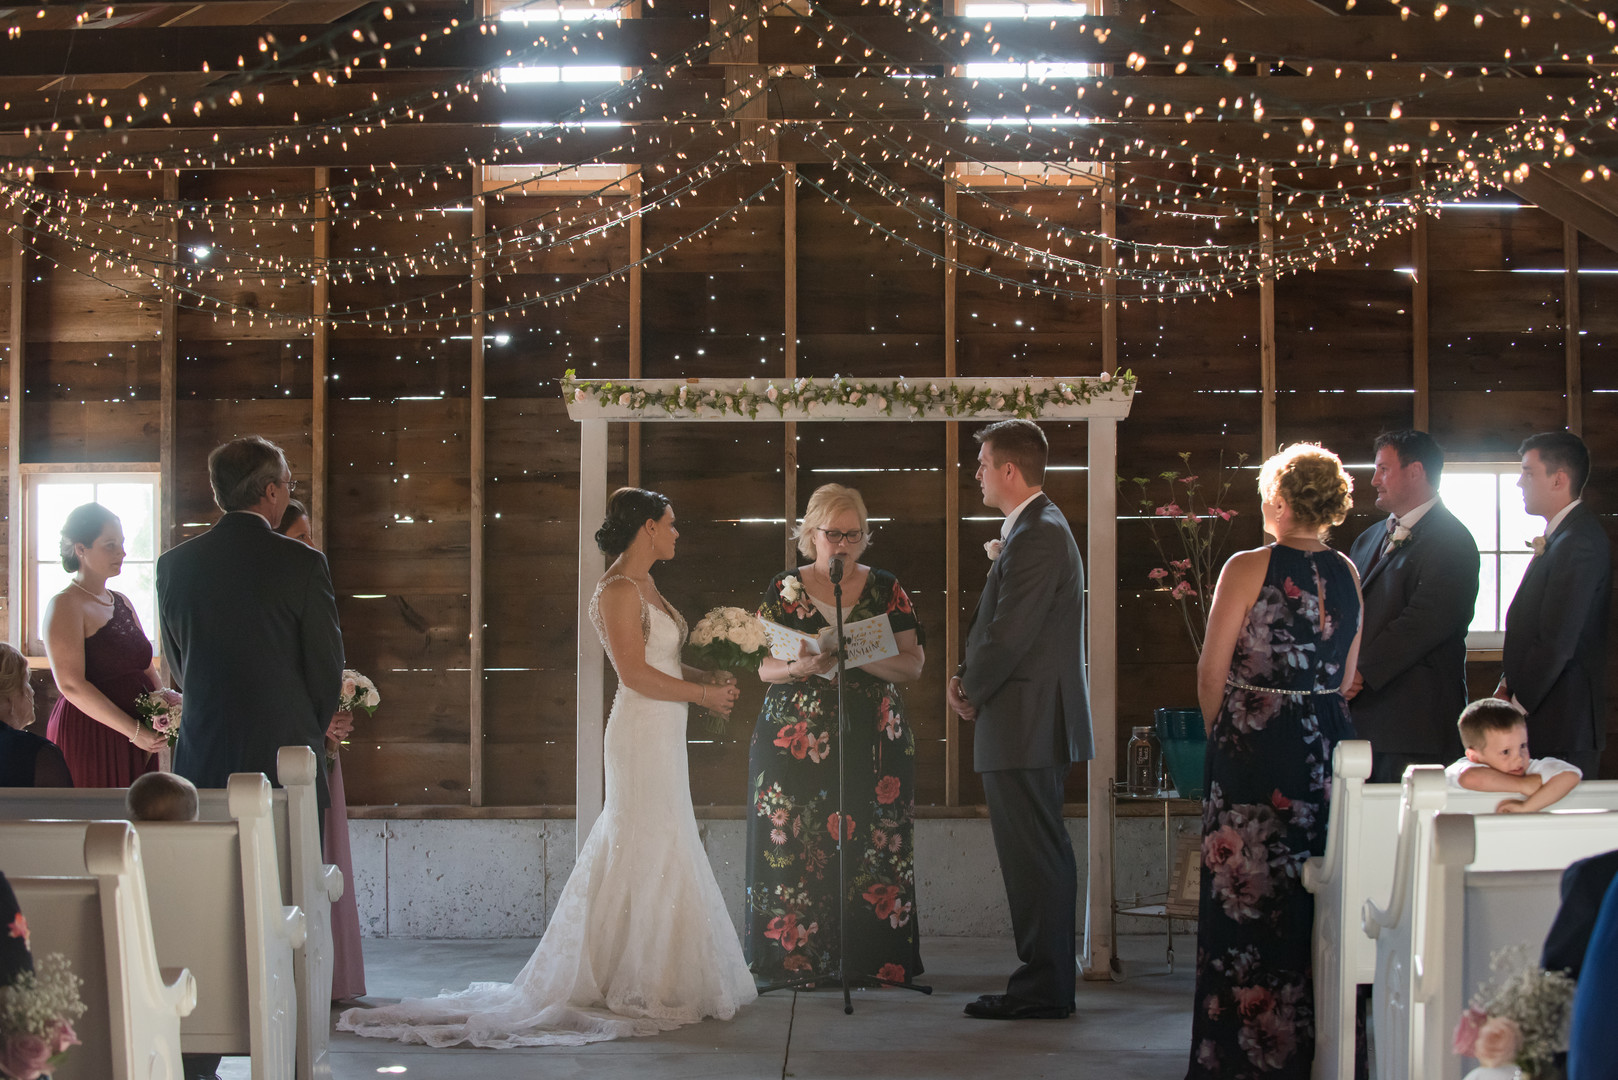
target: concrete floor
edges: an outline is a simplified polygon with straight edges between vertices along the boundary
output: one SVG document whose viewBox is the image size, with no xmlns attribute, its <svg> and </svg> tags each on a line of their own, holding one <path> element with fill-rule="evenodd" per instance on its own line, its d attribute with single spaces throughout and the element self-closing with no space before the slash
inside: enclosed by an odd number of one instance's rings
<svg viewBox="0 0 1618 1080">
<path fill-rule="evenodd" d="M 931 997 L 893 990 L 855 991 L 853 1016 L 843 1014 L 840 991 L 766 995 L 729 1022 L 707 1021 L 656 1036 L 586 1046 L 510 1050 L 430 1049 L 334 1033 L 330 1056 L 334 1080 L 371 1080 L 394 1075 L 421 1080 L 522 1080 L 585 1077 L 595 1080 L 815 1080 L 843 1077 L 894 1080 L 1011 1076 L 1036 1079 L 1094 1077 L 1109 1080 L 1180 1080 L 1188 1063 L 1194 939 L 1177 938 L 1179 964 L 1174 974 L 1165 974 L 1163 937 L 1141 936 L 1121 940 L 1126 978 L 1120 982 L 1080 982 L 1077 995 L 1078 1015 L 1069 1021 L 990 1022 L 964 1019 L 961 1008 L 980 993 L 1000 991 L 1016 960 L 1010 939 L 931 938 L 923 946 Z M 425 995 L 473 981 L 512 977 L 529 956 L 533 940 L 420 941 L 381 939 L 365 942 L 369 1000 Z M 247 1059 L 226 1059 L 221 1080 L 249 1080 Z"/>
</svg>

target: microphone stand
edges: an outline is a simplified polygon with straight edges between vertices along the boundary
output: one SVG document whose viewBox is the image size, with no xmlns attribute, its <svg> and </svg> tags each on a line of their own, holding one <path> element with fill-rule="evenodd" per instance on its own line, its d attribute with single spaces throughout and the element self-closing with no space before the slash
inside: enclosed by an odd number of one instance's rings
<svg viewBox="0 0 1618 1080">
<path fill-rule="evenodd" d="M 846 881 L 846 841 L 850 833 L 844 805 L 848 724 L 845 703 L 846 649 L 844 645 L 842 580 L 844 571 L 844 558 L 839 556 L 832 559 L 828 576 L 833 586 L 837 653 L 836 691 L 838 744 L 837 809 L 837 848 L 839 909 L 839 954 L 837 973 L 842 988 L 845 1016 L 853 1013 L 848 955 L 848 897 Z M 874 975 L 855 975 L 851 977 L 865 984 L 899 987 L 931 996 L 933 988 L 906 981 L 894 981 Z M 812 985 L 826 975 L 809 973 L 759 988 L 760 995 L 780 989 L 797 989 Z"/>
</svg>

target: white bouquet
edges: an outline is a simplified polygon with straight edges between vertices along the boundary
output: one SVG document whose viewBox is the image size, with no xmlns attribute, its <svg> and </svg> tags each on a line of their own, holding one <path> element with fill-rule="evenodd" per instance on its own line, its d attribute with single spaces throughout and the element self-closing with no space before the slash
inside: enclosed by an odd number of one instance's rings
<svg viewBox="0 0 1618 1080">
<path fill-rule="evenodd" d="M 357 671 L 346 669 L 342 673 L 342 686 L 338 707 L 339 711 L 350 712 L 362 709 L 368 716 L 373 715 L 381 700 L 378 690 L 371 680 Z"/>
<path fill-rule="evenodd" d="M 87 1010 L 79 995 L 80 979 L 73 975 L 67 957 L 53 953 L 40 960 L 33 971 L 22 971 L 11 985 L 0 990 L 0 1075 L 15 1080 L 37 1080 L 52 1073 L 71 1047 L 80 1043 L 71 1023 Z M 26 919 L 19 912 L 10 928 L 11 935 L 27 939 Z"/>
<path fill-rule="evenodd" d="M 752 613 L 739 607 L 717 607 L 710 610 L 690 632 L 689 648 L 694 666 L 715 670 L 756 672 L 761 662 L 769 653 L 769 640 L 761 621 Z M 708 727 L 717 734 L 724 730 L 724 719 L 709 711 Z"/>
<path fill-rule="evenodd" d="M 172 689 L 161 688 L 143 693 L 135 699 L 135 710 L 141 723 L 164 736 L 171 748 L 178 740 L 182 717 L 182 695 Z"/>
</svg>

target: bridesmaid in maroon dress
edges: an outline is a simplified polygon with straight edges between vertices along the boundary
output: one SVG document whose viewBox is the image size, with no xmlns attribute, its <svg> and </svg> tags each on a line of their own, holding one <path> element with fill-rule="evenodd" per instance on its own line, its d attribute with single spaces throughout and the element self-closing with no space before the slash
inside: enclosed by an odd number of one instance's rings
<svg viewBox="0 0 1618 1080">
<path fill-rule="evenodd" d="M 353 715 L 345 712 L 334 716 L 327 730 L 326 743 L 330 764 L 328 775 L 330 805 L 325 816 L 323 842 L 324 857 L 341 870 L 345 883 L 344 893 L 333 905 L 331 914 L 334 952 L 332 1001 L 350 1001 L 364 996 L 366 992 L 360 925 L 357 912 L 356 885 L 353 870 L 339 745 L 352 733 Z M 311 524 L 305 507 L 294 499 L 289 501 L 277 531 L 313 547 Z"/>
<path fill-rule="evenodd" d="M 120 573 L 124 556 L 124 535 L 119 518 L 100 504 L 89 503 L 72 510 L 62 528 L 60 549 L 63 567 L 74 575 L 68 587 L 48 601 L 45 612 L 45 643 L 54 679 L 62 695 L 49 718 L 46 736 L 60 748 L 77 787 L 126 787 L 137 777 L 158 768 L 156 752 L 167 743 L 164 737 L 139 722 L 133 712 L 137 696 L 160 685 L 153 663 L 153 648 L 127 598 L 107 588 L 106 581 Z"/>
</svg>

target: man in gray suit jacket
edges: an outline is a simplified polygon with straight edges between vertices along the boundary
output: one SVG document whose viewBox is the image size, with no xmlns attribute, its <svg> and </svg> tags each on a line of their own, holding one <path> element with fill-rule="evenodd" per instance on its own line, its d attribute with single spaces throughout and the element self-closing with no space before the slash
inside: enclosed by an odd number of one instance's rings
<svg viewBox="0 0 1618 1080">
<path fill-rule="evenodd" d="M 984 502 L 1007 516 L 966 643 L 964 664 L 948 686 L 949 705 L 964 719 L 975 722 L 975 767 L 982 776 L 994 839 L 1008 897 L 1021 967 L 1011 976 L 1005 993 L 985 995 L 965 1007 L 968 1016 L 991 1019 L 1065 1018 L 1073 1014 L 1076 979 L 1076 861 L 1063 819 L 1064 783 L 1071 764 L 1094 756 L 1084 659 L 1083 570 L 1076 544 L 1063 514 L 1041 490 L 1049 450 L 1042 430 L 1030 421 L 1009 419 L 979 431 L 979 479 Z"/>
<path fill-rule="evenodd" d="M 1468 700 L 1466 685 L 1466 635 L 1473 616 L 1479 584 L 1480 555 L 1469 529 L 1445 507 L 1437 493 L 1444 462 L 1443 450 L 1427 432 L 1408 430 L 1384 433 L 1375 440 L 1373 481 L 1377 507 L 1391 515 L 1362 532 L 1349 551 L 1360 575 L 1364 607 L 1362 639 L 1356 676 L 1346 691 L 1357 736 L 1372 742 L 1374 783 L 1397 783 L 1411 764 L 1449 764 L 1463 754 L 1455 722 Z"/>
<path fill-rule="evenodd" d="M 1581 499 L 1590 468 L 1589 450 L 1578 436 L 1560 430 L 1534 435 L 1523 442 L 1520 484 L 1527 513 L 1546 519 L 1546 535 L 1533 541 L 1535 553 L 1509 607 L 1506 619 L 1502 678 L 1495 695 L 1512 701 L 1526 711 L 1531 749 L 1536 757 L 1556 756 L 1580 768 L 1585 779 L 1597 779 L 1601 751 L 1606 744 L 1605 648 L 1612 583 L 1610 542 L 1601 523 Z"/>
</svg>

